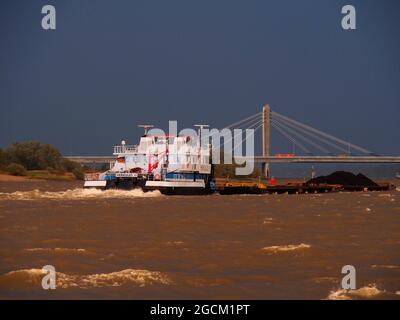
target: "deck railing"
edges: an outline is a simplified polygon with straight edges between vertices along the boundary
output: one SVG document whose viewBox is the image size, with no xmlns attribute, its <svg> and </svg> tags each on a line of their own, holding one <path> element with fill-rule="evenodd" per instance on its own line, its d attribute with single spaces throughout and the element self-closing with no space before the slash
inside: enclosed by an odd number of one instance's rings
<svg viewBox="0 0 400 320">
<path fill-rule="evenodd" d="M 114 154 L 131 153 L 137 153 L 138 149 L 138 146 L 136 145 L 117 145 L 119 146 L 114 146 Z"/>
</svg>

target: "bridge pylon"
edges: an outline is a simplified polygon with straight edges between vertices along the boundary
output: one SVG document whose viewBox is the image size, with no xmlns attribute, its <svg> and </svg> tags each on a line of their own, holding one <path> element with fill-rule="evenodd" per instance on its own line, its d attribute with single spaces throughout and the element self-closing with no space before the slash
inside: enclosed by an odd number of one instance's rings
<svg viewBox="0 0 400 320">
<path fill-rule="evenodd" d="M 271 112 L 269 104 L 267 104 L 263 106 L 262 115 L 262 153 L 263 157 L 269 157 L 270 155 L 270 130 L 271 116 Z M 270 176 L 270 167 L 268 162 L 263 162 L 262 165 L 262 171 L 265 178 L 269 178 Z"/>
</svg>

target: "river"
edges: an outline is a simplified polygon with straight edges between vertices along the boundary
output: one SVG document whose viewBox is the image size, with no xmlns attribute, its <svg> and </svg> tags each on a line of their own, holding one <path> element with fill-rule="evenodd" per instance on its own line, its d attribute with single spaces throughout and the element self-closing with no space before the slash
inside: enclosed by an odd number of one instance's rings
<svg viewBox="0 0 400 320">
<path fill-rule="evenodd" d="M 223 299 L 331 299 L 400 298 L 400 191 L 311 194 L 298 195 L 164 196 L 157 192 L 82 190 L 80 182 L 27 181 L 23 182 L 0 182 L 0 298 L 7 299 Z M 342 268 L 346 264 L 356 268 L 356 291 L 341 290 Z M 44 290 L 41 286 L 44 265 L 53 265 L 57 272 L 55 290 Z"/>
</svg>

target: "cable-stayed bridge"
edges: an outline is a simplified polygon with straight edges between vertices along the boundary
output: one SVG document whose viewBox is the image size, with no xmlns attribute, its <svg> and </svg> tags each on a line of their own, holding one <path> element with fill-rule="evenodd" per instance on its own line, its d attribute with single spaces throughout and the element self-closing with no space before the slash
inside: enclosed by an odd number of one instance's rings
<svg viewBox="0 0 400 320">
<path fill-rule="evenodd" d="M 254 129 L 254 134 L 261 129 L 262 139 L 262 155 L 240 159 L 263 164 L 264 175 L 269 176 L 269 164 L 272 163 L 400 163 L 400 156 L 382 156 L 365 148 L 303 123 L 271 110 L 269 105 L 265 105 L 261 112 L 249 116 L 221 129 Z M 296 152 L 272 155 L 270 152 L 270 144 L 271 130 L 275 131 L 290 142 Z M 65 158 L 82 163 L 107 163 L 116 159 L 112 156 L 65 156 Z M 233 149 L 238 147 L 236 140 Z M 244 139 L 238 143 L 242 145 L 245 141 Z M 232 141 L 224 141 L 223 144 L 225 144 Z"/>
<path fill-rule="evenodd" d="M 376 153 L 365 148 L 327 133 L 321 130 L 288 117 L 271 110 L 270 105 L 265 105 L 260 113 L 257 113 L 234 123 L 226 127 L 227 129 L 240 128 L 246 129 L 251 127 L 255 131 L 262 130 L 262 155 L 254 157 L 254 162 L 263 164 L 264 173 L 268 176 L 270 163 L 400 163 L 400 156 L 383 156 Z M 272 155 L 270 152 L 271 138 L 271 130 L 274 130 L 293 145 L 293 151 L 296 147 L 300 152 L 296 152 Z"/>
</svg>

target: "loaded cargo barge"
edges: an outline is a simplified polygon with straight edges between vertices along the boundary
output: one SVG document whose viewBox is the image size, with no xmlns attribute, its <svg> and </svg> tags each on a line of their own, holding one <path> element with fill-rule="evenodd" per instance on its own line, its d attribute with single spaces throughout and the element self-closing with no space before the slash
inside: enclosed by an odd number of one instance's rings
<svg viewBox="0 0 400 320">
<path fill-rule="evenodd" d="M 316 177 L 305 182 L 297 181 L 291 181 L 285 184 L 278 184 L 274 178 L 270 179 L 267 183 L 245 181 L 230 181 L 218 179 L 215 185 L 216 190 L 221 194 L 238 194 L 242 193 L 263 194 L 294 194 L 317 193 L 336 192 L 345 191 L 349 192 L 358 191 L 387 191 L 395 189 L 395 185 L 388 183 L 378 183 L 372 180 L 360 173 L 356 175 L 350 172 L 342 171 L 336 171 L 329 175 Z"/>
<path fill-rule="evenodd" d="M 274 185 L 270 185 L 261 183 L 243 182 L 234 182 L 230 182 L 220 183 L 216 183 L 215 190 L 221 195 L 244 194 L 296 194 L 321 193 L 347 191 L 388 191 L 394 189 L 393 185 L 387 183 L 383 183 L 375 186 L 354 186 L 335 184 L 315 184 L 313 185 L 305 183 L 290 184 Z"/>
<path fill-rule="evenodd" d="M 341 186 L 331 185 L 323 185 L 309 186 L 302 184 L 269 185 L 262 183 L 240 182 L 227 182 L 220 184 L 216 183 L 216 190 L 219 194 L 223 195 L 236 194 L 291 194 L 314 193 L 321 193 L 339 191 Z"/>
<path fill-rule="evenodd" d="M 213 164 L 211 164 L 211 145 L 202 146 L 200 128 L 197 137 L 189 136 L 153 135 L 148 134 L 147 130 L 150 126 L 145 125 L 145 134 L 141 137 L 138 145 L 127 145 L 125 141 L 114 147 L 115 160 L 110 165 L 110 169 L 102 173 L 85 174 L 84 188 L 115 189 L 123 189 L 127 190 L 139 188 L 145 191 L 159 190 L 162 194 L 175 195 L 202 195 L 211 194 L 216 192 L 222 195 L 237 194 L 277 194 L 286 193 L 291 194 L 333 192 L 338 191 L 382 191 L 391 189 L 391 185 L 377 184 L 360 174 L 356 176 L 345 172 L 338 172 L 326 177 L 321 177 L 302 183 L 279 185 L 272 179 L 266 183 L 257 182 L 227 181 L 215 180 L 213 172 Z"/>
</svg>

